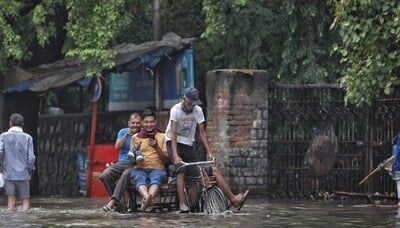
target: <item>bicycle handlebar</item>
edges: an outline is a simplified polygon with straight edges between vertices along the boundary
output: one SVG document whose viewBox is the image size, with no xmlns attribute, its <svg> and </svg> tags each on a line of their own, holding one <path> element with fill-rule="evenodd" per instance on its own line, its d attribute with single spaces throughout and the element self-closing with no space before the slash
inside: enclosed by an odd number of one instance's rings
<svg viewBox="0 0 400 228">
<path fill-rule="evenodd" d="M 199 165 L 213 164 L 215 161 L 214 157 L 213 159 L 209 161 L 205 161 L 193 162 L 187 163 L 182 161 L 181 163 L 182 165 L 178 167 L 177 166 L 176 172 L 177 172 L 181 169 L 188 166 Z"/>
</svg>

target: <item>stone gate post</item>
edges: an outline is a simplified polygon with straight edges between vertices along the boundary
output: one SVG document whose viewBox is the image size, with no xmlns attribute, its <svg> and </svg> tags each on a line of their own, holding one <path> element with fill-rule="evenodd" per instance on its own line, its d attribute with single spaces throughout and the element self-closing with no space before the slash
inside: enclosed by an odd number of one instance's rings
<svg viewBox="0 0 400 228">
<path fill-rule="evenodd" d="M 244 70 L 223 69 L 219 70 L 214 70 L 207 73 L 206 95 L 207 101 L 207 133 L 211 149 L 214 153 L 217 159 L 217 165 L 235 192 L 248 188 L 252 190 L 252 194 L 258 194 L 262 195 L 266 194 L 267 185 L 268 147 L 268 79 L 265 70 Z"/>
</svg>

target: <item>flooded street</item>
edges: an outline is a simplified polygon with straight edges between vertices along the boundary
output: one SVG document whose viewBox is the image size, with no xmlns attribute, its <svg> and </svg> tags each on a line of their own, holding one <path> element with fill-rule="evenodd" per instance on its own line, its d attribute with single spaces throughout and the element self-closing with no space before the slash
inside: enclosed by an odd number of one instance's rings
<svg viewBox="0 0 400 228">
<path fill-rule="evenodd" d="M 15 227 L 129 227 L 137 226 L 146 227 L 250 227 L 393 227 L 400 226 L 400 211 L 395 207 L 379 207 L 361 204 L 334 202 L 294 201 L 269 201 L 257 199 L 249 199 L 247 203 L 239 213 L 228 212 L 218 215 L 190 214 L 181 214 L 177 212 L 163 213 L 143 213 L 121 214 L 115 212 L 109 213 L 102 212 L 100 208 L 105 203 L 106 199 L 70 198 L 32 198 L 32 208 L 28 213 L 18 210 L 12 213 L 7 210 L 5 198 L 3 196 L 0 200 L 0 226 Z"/>
</svg>

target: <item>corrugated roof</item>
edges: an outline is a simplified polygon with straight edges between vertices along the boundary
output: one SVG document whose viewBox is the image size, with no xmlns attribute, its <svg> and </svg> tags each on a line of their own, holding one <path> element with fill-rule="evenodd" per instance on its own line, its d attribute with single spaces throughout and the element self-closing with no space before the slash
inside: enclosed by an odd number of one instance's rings
<svg viewBox="0 0 400 228">
<path fill-rule="evenodd" d="M 182 38 L 171 32 L 165 35 L 161 41 L 150 41 L 137 45 L 130 43 L 121 44 L 111 49 L 116 52 L 115 67 L 114 69 L 103 69 L 106 70 L 114 70 L 119 71 L 128 70 L 144 64 L 149 67 L 154 67 L 163 57 L 167 58 L 167 55 L 173 52 L 188 48 L 194 42 L 195 38 Z M 36 92 L 44 91 L 55 88 L 71 84 L 85 78 L 86 74 L 85 62 L 75 58 L 65 58 L 65 59 L 54 62 L 53 63 L 45 64 L 27 70 L 32 76 L 29 80 L 23 81 L 7 88 L 4 92 L 20 92 L 26 90 L 30 90 Z"/>
</svg>

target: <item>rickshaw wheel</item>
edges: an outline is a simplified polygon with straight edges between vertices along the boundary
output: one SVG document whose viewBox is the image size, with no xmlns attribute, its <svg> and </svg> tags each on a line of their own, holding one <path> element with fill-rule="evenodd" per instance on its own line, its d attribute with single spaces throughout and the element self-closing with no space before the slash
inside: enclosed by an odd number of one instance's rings
<svg viewBox="0 0 400 228">
<path fill-rule="evenodd" d="M 208 214 L 216 214 L 221 213 L 229 209 L 229 207 L 228 202 L 221 189 L 215 186 L 213 186 L 207 189 L 206 189 L 200 193 L 201 195 L 199 202 L 200 206 L 202 212 L 204 212 Z"/>
</svg>

